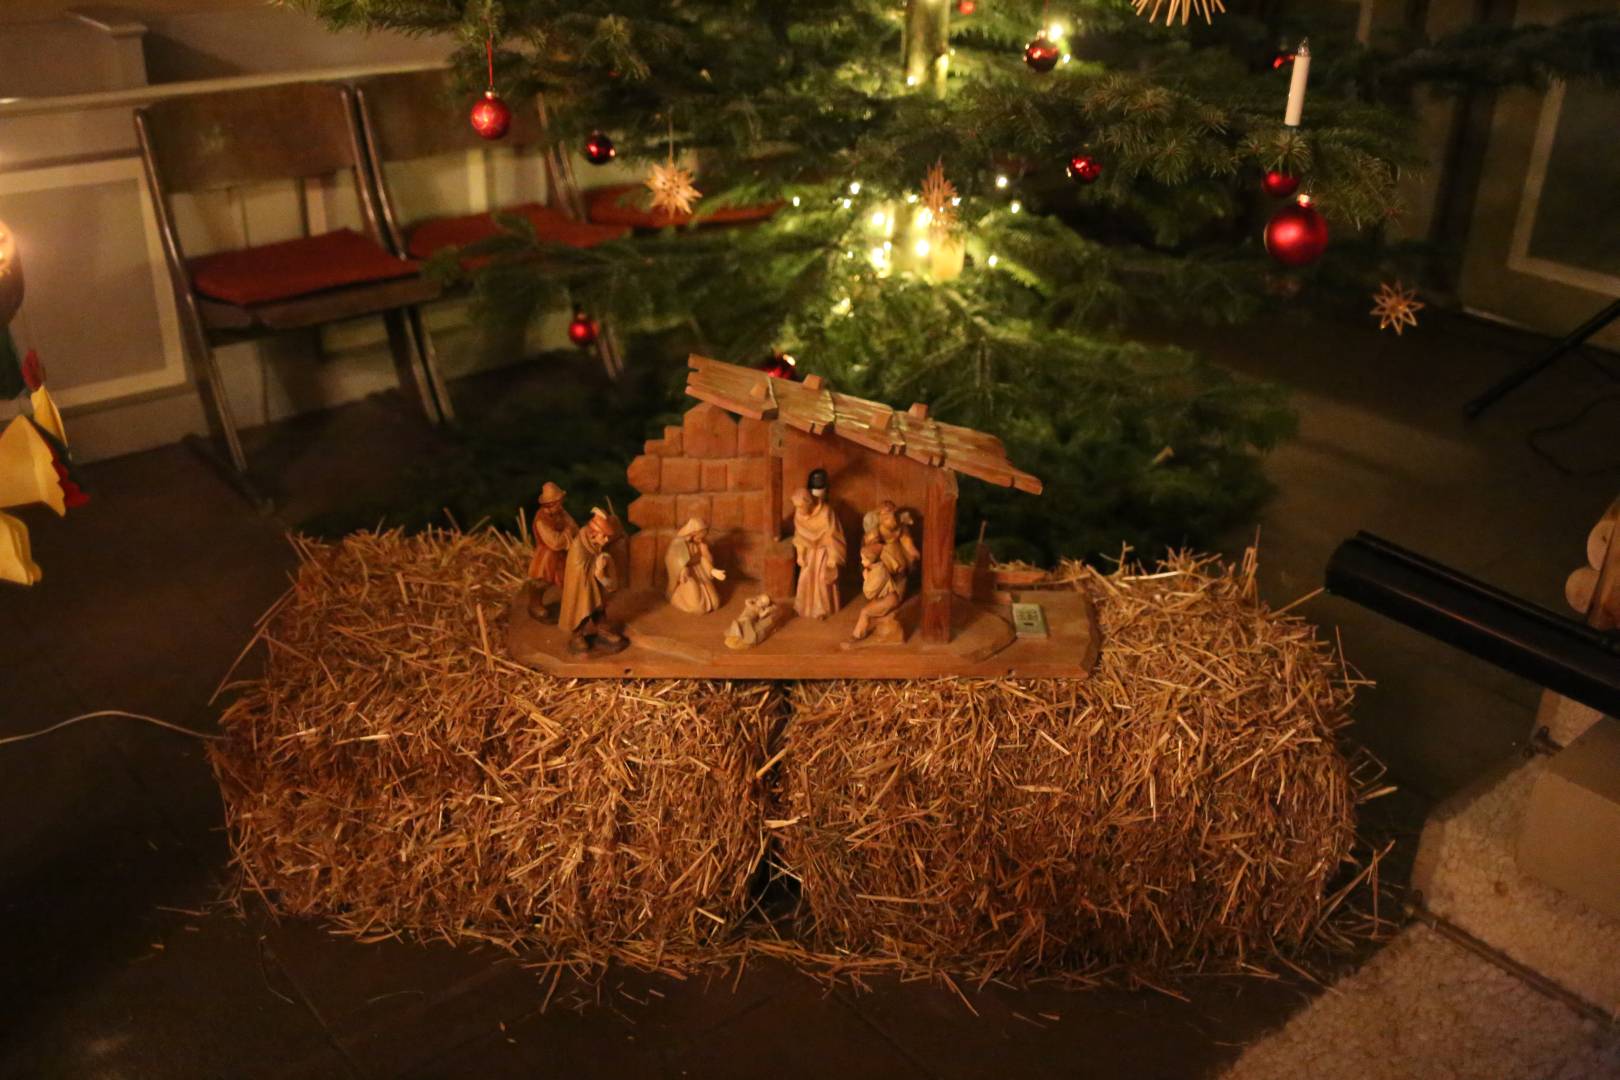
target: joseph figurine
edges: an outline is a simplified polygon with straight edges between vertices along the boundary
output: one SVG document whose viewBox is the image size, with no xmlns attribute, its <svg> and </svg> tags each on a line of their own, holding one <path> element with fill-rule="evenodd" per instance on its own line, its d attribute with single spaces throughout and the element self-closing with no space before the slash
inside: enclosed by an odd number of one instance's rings
<svg viewBox="0 0 1620 1080">
<path fill-rule="evenodd" d="M 559 625 L 570 633 L 569 651 L 583 653 L 599 647 L 604 651 L 615 652 L 625 647 L 628 642 L 605 621 L 607 597 L 617 589 L 618 581 L 613 559 L 607 548 L 621 533 L 617 521 L 598 508 L 593 508 L 591 518 L 572 540 L 566 560 Z"/>
<path fill-rule="evenodd" d="M 828 500 L 828 483 L 825 469 L 811 471 L 807 488 L 795 492 L 791 499 L 795 508 L 793 542 L 799 571 L 794 608 L 800 617 L 823 619 L 839 611 L 838 575 L 847 558 L 846 542 L 842 528 Z"/>
</svg>

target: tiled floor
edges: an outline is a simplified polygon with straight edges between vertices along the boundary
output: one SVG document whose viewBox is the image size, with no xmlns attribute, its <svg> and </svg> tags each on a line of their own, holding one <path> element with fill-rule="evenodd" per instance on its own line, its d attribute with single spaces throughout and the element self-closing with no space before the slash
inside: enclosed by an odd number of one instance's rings
<svg viewBox="0 0 1620 1080">
<path fill-rule="evenodd" d="M 227 857 L 216 790 L 196 742 L 143 725 L 113 720 L 81 725 L 38 741 L 0 748 L 0 1077 L 482 1077 L 566 1075 L 978 1077 L 987 1075 L 1181 1077 L 1208 1075 L 1294 1007 L 1306 991 L 1288 984 L 1206 979 L 1181 987 L 1185 1002 L 1156 993 L 991 990 L 972 997 L 975 1014 L 943 988 L 878 981 L 867 994 L 826 990 L 786 968 L 762 963 L 731 979 L 685 982 L 615 972 L 586 1007 L 587 988 L 564 978 L 547 1013 L 538 1012 L 548 986 L 497 954 L 399 944 L 357 945 L 309 925 L 209 912 Z M 1272 462 L 1279 493 L 1262 522 L 1264 588 L 1277 601 L 1314 589 L 1333 544 L 1366 527 L 1552 607 L 1561 604 L 1561 580 L 1579 561 L 1585 532 L 1620 486 L 1620 472 L 1582 480 L 1561 475 L 1525 448 L 1523 434 L 1610 390 L 1582 361 L 1568 362 L 1474 427 L 1461 424 L 1460 402 L 1541 343 L 1489 327 L 1437 317 L 1404 338 L 1290 320 L 1199 340 L 1237 369 L 1291 384 L 1302 415 L 1302 435 Z M 0 590 L 0 735 L 26 731 L 92 708 L 123 708 L 206 729 L 213 721 L 208 699 L 293 562 L 277 518 L 256 516 L 191 452 L 177 447 L 91 467 L 95 502 L 66 521 L 28 513 L 46 580 L 34 590 Z M 1405 794 L 1376 804 L 1379 826 L 1410 836 L 1427 806 L 1518 745 L 1527 733 L 1535 689 L 1329 597 L 1305 606 L 1312 618 L 1341 627 L 1348 655 L 1381 685 L 1360 701 L 1356 735 L 1386 758 Z M 289 496 L 281 514 L 294 521 L 343 493 L 384 482 L 399 461 L 432 445 L 394 401 L 379 398 L 276 432 Z M 1589 466 L 1620 463 L 1620 409 L 1600 410 L 1563 447 Z"/>
</svg>

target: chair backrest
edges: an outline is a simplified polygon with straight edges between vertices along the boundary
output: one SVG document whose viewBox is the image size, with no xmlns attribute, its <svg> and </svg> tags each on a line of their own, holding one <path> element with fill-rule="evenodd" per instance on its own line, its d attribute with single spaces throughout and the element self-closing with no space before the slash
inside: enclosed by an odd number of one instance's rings
<svg viewBox="0 0 1620 1080">
<path fill-rule="evenodd" d="M 466 117 L 474 99 L 457 90 L 449 70 L 431 70 L 380 75 L 357 81 L 354 89 L 377 162 L 400 162 L 490 147 L 490 143 L 477 136 Z M 537 113 L 530 107 L 514 107 L 510 130 L 498 145 L 519 148 L 541 143 L 543 134 Z"/>
<path fill-rule="evenodd" d="M 164 193 L 198 192 L 284 179 L 302 179 L 351 170 L 361 187 L 360 154 L 348 88 L 334 84 L 306 82 L 164 99 L 144 106 L 137 113 L 144 149 Z"/>
</svg>

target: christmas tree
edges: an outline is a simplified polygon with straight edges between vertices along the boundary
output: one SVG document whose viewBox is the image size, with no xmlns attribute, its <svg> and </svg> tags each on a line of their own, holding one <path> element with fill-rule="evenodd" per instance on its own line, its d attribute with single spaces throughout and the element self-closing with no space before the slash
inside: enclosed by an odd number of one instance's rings
<svg viewBox="0 0 1620 1080">
<path fill-rule="evenodd" d="M 965 485 L 961 522 L 995 521 L 1002 554 L 1044 559 L 1202 542 L 1252 513 L 1266 492 L 1261 457 L 1291 431 L 1292 417 L 1278 389 L 1241 381 L 1185 350 L 1132 342 L 1128 328 L 1145 322 L 1234 321 L 1298 293 L 1349 284 L 1363 297 L 1396 260 L 1413 277 L 1412 253 L 1382 243 L 1399 210 L 1396 177 L 1422 160 L 1412 136 L 1410 89 L 1419 82 L 1524 82 L 1559 72 L 1614 75 L 1620 18 L 1600 15 L 1549 29 L 1472 31 L 1447 41 L 1358 46 L 1351 5 L 1254 3 L 1167 5 L 1118 0 L 583 0 L 300 0 L 332 25 L 455 35 L 469 104 L 485 89 L 491 54 L 495 89 L 516 109 L 542 99 L 557 146 L 578 154 L 597 131 L 612 138 L 620 161 L 691 169 L 697 221 L 724 207 L 777 204 L 769 219 L 744 229 L 677 228 L 583 251 L 547 248 L 539 270 L 534 237 L 519 228 L 484 247 L 496 259 L 479 277 L 487 310 L 512 320 L 575 303 L 631 341 L 634 362 L 661 364 L 678 380 L 686 349 L 754 365 L 781 349 L 840 390 L 901 405 L 926 400 L 939 418 L 1003 434 L 1012 458 L 1047 481 L 1042 500 L 1014 499 L 981 485 Z M 1260 242 L 1268 217 L 1289 204 L 1261 192 L 1267 172 L 1275 184 L 1301 183 L 1334 237 L 1327 259 L 1280 267 Z M 1284 124 L 1299 40 L 1309 36 L 1313 65 L 1301 124 Z"/>
</svg>

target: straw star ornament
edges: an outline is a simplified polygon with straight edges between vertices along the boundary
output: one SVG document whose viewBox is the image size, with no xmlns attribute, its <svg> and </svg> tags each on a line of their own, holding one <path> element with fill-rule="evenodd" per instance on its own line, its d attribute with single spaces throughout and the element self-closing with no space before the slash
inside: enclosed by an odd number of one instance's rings
<svg viewBox="0 0 1620 1080">
<path fill-rule="evenodd" d="M 1201 15 L 1207 23 L 1211 23 L 1213 13 L 1225 13 L 1224 0 L 1134 0 L 1135 11 L 1140 15 L 1145 12 L 1149 21 L 1154 22 L 1162 8 L 1166 12 L 1165 25 L 1170 25 L 1178 19 L 1184 26 L 1193 14 Z"/>
<path fill-rule="evenodd" d="M 955 225 L 957 216 L 957 191 L 952 183 L 945 178 L 941 161 L 937 161 L 926 174 L 921 193 L 920 203 L 930 214 L 928 227 L 931 235 L 937 235 L 948 231 Z"/>
<path fill-rule="evenodd" d="M 1384 282 L 1373 297 L 1374 305 L 1369 314 L 1379 317 L 1379 329 L 1393 329 L 1398 337 L 1406 326 L 1417 327 L 1416 312 L 1424 308 L 1425 304 L 1417 300 L 1416 290 L 1405 287 L 1397 280 L 1393 285 Z"/>
<path fill-rule="evenodd" d="M 653 165 L 644 183 L 652 193 L 652 208 L 672 216 L 689 215 L 695 202 L 701 197 L 701 193 L 693 184 L 694 175 L 672 161 Z"/>
</svg>

